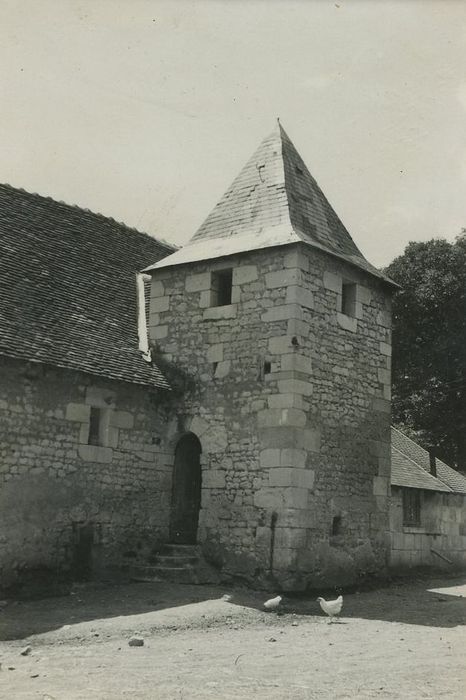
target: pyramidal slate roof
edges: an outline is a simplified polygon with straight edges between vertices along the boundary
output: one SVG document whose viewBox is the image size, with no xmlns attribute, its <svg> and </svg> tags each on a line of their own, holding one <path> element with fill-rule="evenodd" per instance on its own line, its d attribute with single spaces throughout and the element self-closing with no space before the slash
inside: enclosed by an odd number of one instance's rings
<svg viewBox="0 0 466 700">
<path fill-rule="evenodd" d="M 392 284 L 392 282 L 366 260 L 326 198 L 280 123 L 263 141 L 193 237 L 184 248 L 147 268 L 147 272 L 153 269 L 230 255 L 237 253 L 280 245 L 302 242 L 342 259 Z"/>
<path fill-rule="evenodd" d="M 428 452 L 396 428 L 392 427 L 391 432 L 392 460 L 391 483 L 396 486 L 466 494 L 466 477 L 450 467 L 440 460 L 436 458 L 436 470 L 438 476 L 434 477 L 430 472 L 430 460 Z"/>
<path fill-rule="evenodd" d="M 173 252 L 173 247 L 99 214 L 5 185 L 0 185 L 0 232 L 2 253 L 0 259 L 0 355 L 82 371 L 107 378 L 156 387 L 168 387 L 159 369 L 143 359 L 138 348 L 136 274 L 149 259 L 159 259 Z"/>
</svg>

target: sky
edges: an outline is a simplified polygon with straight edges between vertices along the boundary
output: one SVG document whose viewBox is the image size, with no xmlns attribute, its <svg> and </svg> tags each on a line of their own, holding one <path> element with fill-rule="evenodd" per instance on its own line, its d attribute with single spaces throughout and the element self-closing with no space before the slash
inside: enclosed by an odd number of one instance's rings
<svg viewBox="0 0 466 700">
<path fill-rule="evenodd" d="M 99 212 L 180 246 L 193 234 L 264 137 L 275 128 L 277 116 L 359 248 L 374 265 L 383 266 L 402 253 L 408 242 L 440 237 L 453 241 L 466 222 L 466 3 L 462 0 L 194 0 L 0 0 L 0 181 Z"/>
</svg>

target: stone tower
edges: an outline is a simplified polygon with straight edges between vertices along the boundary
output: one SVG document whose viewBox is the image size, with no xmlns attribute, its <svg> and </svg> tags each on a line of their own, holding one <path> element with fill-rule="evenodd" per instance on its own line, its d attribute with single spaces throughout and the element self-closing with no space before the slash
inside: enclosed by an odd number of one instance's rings
<svg viewBox="0 0 466 700">
<path fill-rule="evenodd" d="M 390 471 L 390 300 L 393 283 L 366 261 L 315 181 L 280 124 L 263 142 L 187 245 L 144 271 L 151 274 L 150 337 L 160 357 L 194 378 L 194 388 L 180 400 L 173 444 L 180 440 L 174 469 L 172 541 L 197 542 L 211 561 L 226 571 L 251 579 L 273 581 L 285 590 L 348 583 L 367 573 L 384 570 L 388 554 L 388 502 Z M 187 450 L 186 438 L 200 447 Z M 200 451 L 200 474 L 195 470 Z"/>
</svg>

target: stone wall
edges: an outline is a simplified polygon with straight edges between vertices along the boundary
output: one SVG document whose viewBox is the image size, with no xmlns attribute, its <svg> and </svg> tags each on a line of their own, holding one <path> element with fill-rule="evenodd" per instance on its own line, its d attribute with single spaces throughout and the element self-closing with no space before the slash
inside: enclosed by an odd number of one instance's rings
<svg viewBox="0 0 466 700">
<path fill-rule="evenodd" d="M 197 433 L 203 448 L 203 482 L 199 537 L 207 555 L 226 570 L 252 578 L 272 576 L 284 589 L 354 581 L 357 576 L 386 567 L 389 551 L 388 496 L 390 468 L 390 302 L 387 289 L 374 278 L 333 257 L 296 244 L 153 272 L 150 311 L 150 335 L 164 358 L 193 375 L 197 387 L 179 408 L 179 427 Z M 231 304 L 212 307 L 212 271 L 233 268 Z M 342 313 L 342 283 L 353 283 L 351 311 Z"/>
<path fill-rule="evenodd" d="M 449 571 L 453 567 L 466 568 L 466 497 L 462 495 L 443 493 L 425 490 L 420 492 L 421 518 L 419 527 L 403 526 L 402 488 L 392 486 L 390 512 L 391 544 L 391 568 L 398 570 L 409 570 L 415 567 L 445 568 Z M 432 551 L 438 552 L 449 560 L 451 564 Z"/>
<path fill-rule="evenodd" d="M 94 569 L 119 562 L 125 553 L 130 556 L 167 538 L 173 451 L 167 444 L 167 423 L 160 393 L 152 393 L 148 388 L 98 379 L 77 373 L 3 358 L 0 364 L 0 585 L 7 586 L 27 570 L 44 567 L 55 571 L 68 570 L 85 557 L 90 537 Z M 101 408 L 102 445 L 88 445 L 91 406 Z"/>
</svg>

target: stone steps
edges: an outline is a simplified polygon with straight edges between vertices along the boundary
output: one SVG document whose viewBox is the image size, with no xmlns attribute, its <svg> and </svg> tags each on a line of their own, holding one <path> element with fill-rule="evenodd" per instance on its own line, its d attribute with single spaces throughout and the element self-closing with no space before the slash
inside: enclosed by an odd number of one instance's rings
<svg viewBox="0 0 466 700">
<path fill-rule="evenodd" d="M 219 575 L 204 561 L 199 545 L 166 544 L 155 554 L 149 560 L 147 564 L 143 563 L 131 567 L 131 577 L 137 581 L 169 581 L 175 583 L 195 584 L 206 583 L 216 583 Z"/>
<path fill-rule="evenodd" d="M 194 568 L 185 566 L 177 567 L 171 567 L 156 565 L 141 565 L 133 569 L 132 576 L 133 580 L 146 582 L 153 581 L 168 581 L 174 583 L 180 583 L 193 584 L 198 583 Z"/>
<path fill-rule="evenodd" d="M 168 567 L 182 567 L 186 565 L 192 565 L 196 564 L 199 560 L 199 556 L 197 555 L 190 556 L 186 555 L 181 556 L 175 555 L 166 555 L 158 554 L 154 559 L 153 563 Z"/>
</svg>

